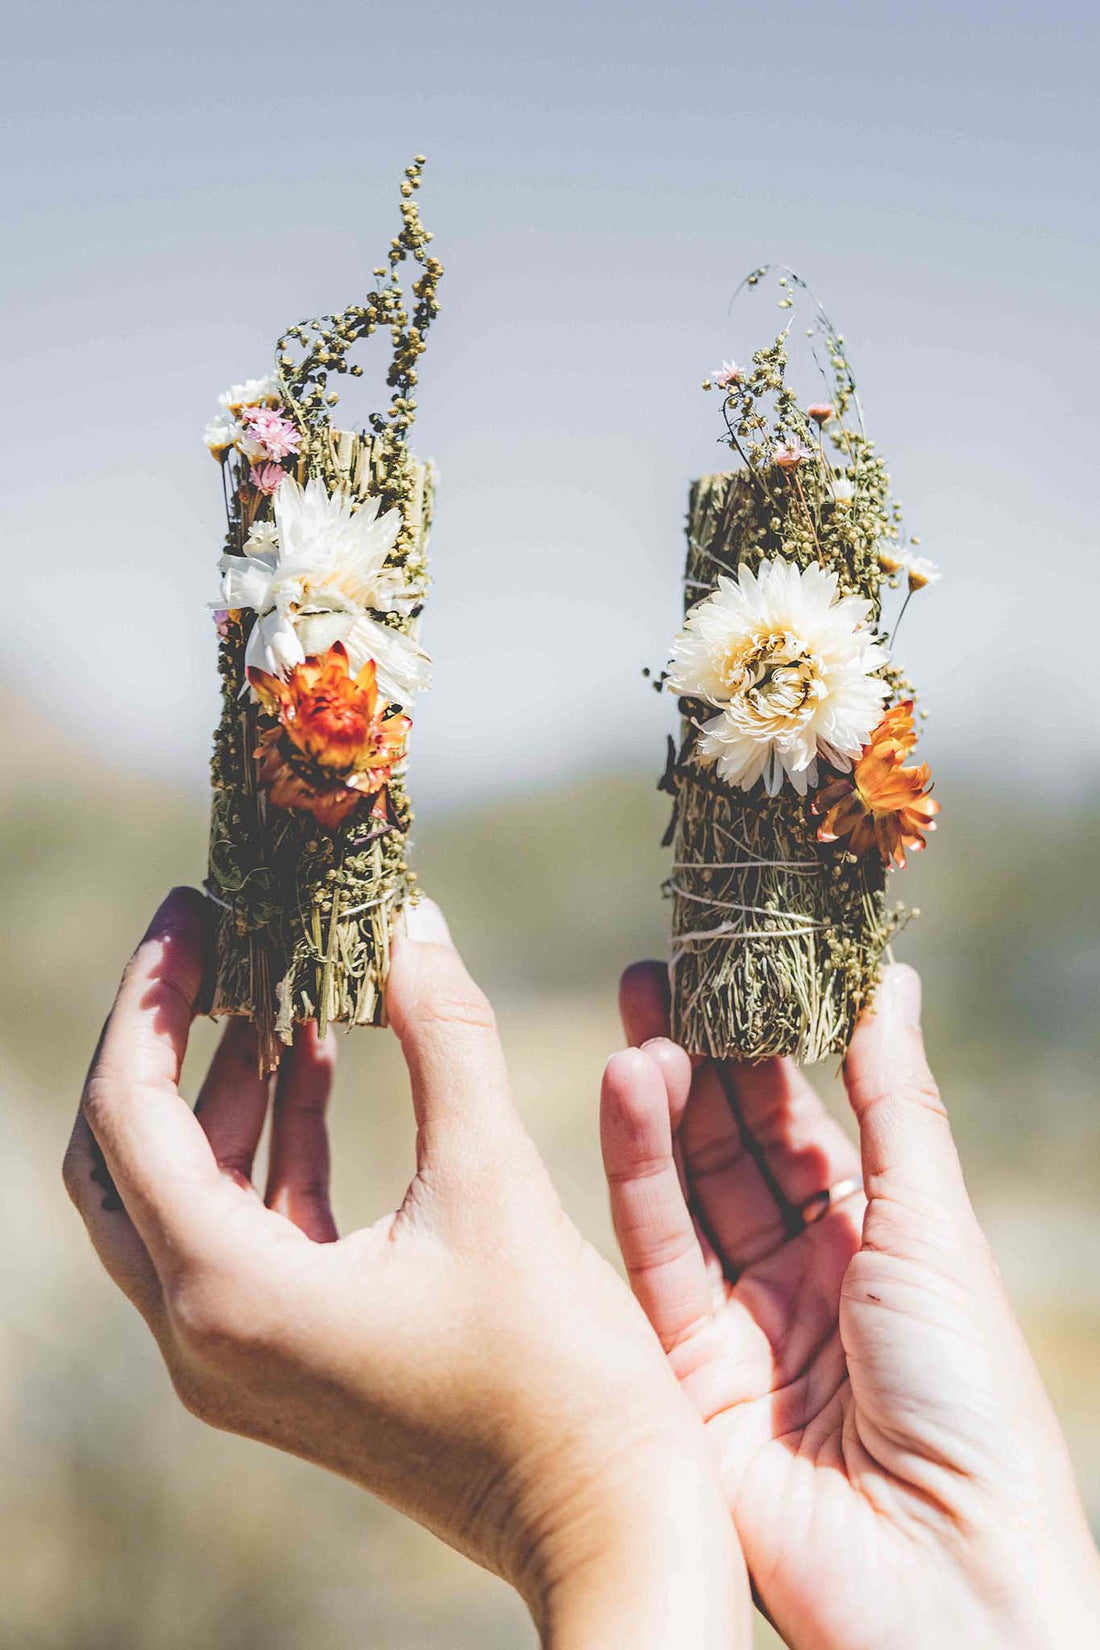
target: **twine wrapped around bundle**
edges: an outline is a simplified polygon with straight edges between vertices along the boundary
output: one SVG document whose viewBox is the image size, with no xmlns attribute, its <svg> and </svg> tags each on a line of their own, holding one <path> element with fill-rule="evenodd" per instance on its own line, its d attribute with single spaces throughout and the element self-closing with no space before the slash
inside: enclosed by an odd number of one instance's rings
<svg viewBox="0 0 1100 1650">
<path fill-rule="evenodd" d="M 732 788 L 690 758 L 697 729 L 687 718 L 668 782 L 676 797 L 673 873 L 667 886 L 672 898 L 672 1035 L 693 1053 L 752 1060 L 787 1054 L 807 1063 L 846 1048 L 858 1012 L 873 990 L 883 951 L 899 924 L 899 912 L 887 907 L 882 861 L 822 852 L 806 800 L 786 790 L 773 798 Z M 772 543 L 797 543 L 802 507 L 797 493 L 779 477 L 771 489 L 745 471 L 703 477 L 690 488 L 684 609 L 688 610 L 714 586 L 717 574 L 759 565 Z"/>
<path fill-rule="evenodd" d="M 263 1069 L 273 1069 L 296 1024 L 309 1020 L 365 1025 L 384 1024 L 384 992 L 393 924 L 416 878 L 406 865 L 406 840 L 412 817 L 401 770 L 396 770 L 387 789 L 394 823 L 387 829 L 370 817 L 326 831 L 308 813 L 272 808 L 258 783 L 254 756 L 260 736 L 257 706 L 240 693 L 247 630 L 240 621 L 227 623 L 218 654 L 222 685 L 222 715 L 215 733 L 208 891 L 216 906 L 213 965 L 206 981 L 206 1013 L 248 1015 L 256 1026 Z M 313 444 L 314 464 L 356 498 L 381 497 L 383 511 L 399 502 L 403 515 L 407 574 L 424 579 L 434 488 L 431 466 L 406 459 L 387 437 L 324 431 L 322 455 Z M 233 513 L 246 534 L 256 494 L 242 486 Z M 394 627 L 415 637 L 418 618 L 393 619 Z M 299 455 L 298 480 L 307 479 L 310 448 Z M 395 473 L 403 480 L 399 498 L 392 489 Z"/>
<path fill-rule="evenodd" d="M 660 684 L 677 695 L 683 723 L 660 786 L 675 799 L 666 842 L 673 845 L 670 981 L 672 1033 L 692 1054 L 755 1061 L 782 1054 L 807 1063 L 846 1050 L 857 1016 L 873 996 L 884 951 L 909 912 L 886 899 L 887 874 L 923 845 L 937 812 L 927 766 L 908 765 L 917 737 L 912 686 L 891 657 L 900 618 L 914 592 L 939 580 L 933 564 L 911 552 L 882 458 L 867 437 L 843 340 L 801 280 L 787 269 L 762 268 L 748 277 L 747 287 L 777 274 L 779 309 L 809 300 L 808 354 L 829 399 L 803 404 L 787 381 L 791 324 L 744 369 L 727 360 L 702 386 L 721 390 L 725 438 L 741 467 L 695 481 L 689 494 L 683 623 Z M 888 634 L 882 605 L 904 576 L 909 587 Z"/>
</svg>

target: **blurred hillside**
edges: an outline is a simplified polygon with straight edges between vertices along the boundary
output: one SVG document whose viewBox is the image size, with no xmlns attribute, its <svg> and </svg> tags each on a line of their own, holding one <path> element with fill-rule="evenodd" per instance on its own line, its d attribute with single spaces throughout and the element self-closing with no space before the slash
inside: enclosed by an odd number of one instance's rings
<svg viewBox="0 0 1100 1650">
<path fill-rule="evenodd" d="M 0 1536 L 13 1562 L 0 1607 L 0 1642 L 9 1650 L 180 1650 L 204 1641 L 225 1650 L 489 1649 L 531 1643 L 530 1630 L 507 1591 L 359 1492 L 254 1445 L 207 1433 L 177 1408 L 143 1328 L 97 1272 L 57 1171 L 85 1064 L 122 963 L 165 887 L 203 876 L 205 798 L 151 787 L 129 774 L 102 771 L 26 710 L 7 769 L 0 843 L 8 939 L 0 954 L 0 1038 L 5 1132 L 16 1171 L 9 1179 L 0 1232 L 7 1258 L 0 1351 L 0 1393 L 14 1450 L 0 1495 Z M 1100 799 L 1046 811 L 1014 794 L 976 794 L 950 774 L 939 783 L 943 824 L 928 853 L 896 886 L 925 911 L 897 948 L 924 971 L 929 1043 L 952 1110 L 978 1203 L 1068 1429 L 1093 1515 L 1100 1524 L 1100 1429 L 1090 1398 L 1100 1344 L 1100 1284 L 1090 1263 L 1099 1235 L 1100 1110 L 1096 1107 L 1100 914 L 1095 855 Z M 659 896 L 666 804 L 647 773 L 616 773 L 495 800 L 465 814 L 422 812 L 414 852 L 424 885 L 441 901 L 474 971 L 498 1001 L 519 1099 L 574 1217 L 610 1253 L 594 1126 L 597 1074 L 618 1037 L 613 1004 L 618 969 L 635 955 L 663 953 L 666 915 Z M 349 1038 L 334 1118 L 338 1211 L 345 1226 L 372 1219 L 402 1191 L 412 1137 L 398 1064 L 385 1033 Z M 188 1075 L 193 1086 L 212 1031 L 200 1026 Z"/>
<path fill-rule="evenodd" d="M 1069 802 L 969 790 L 963 776 L 947 774 L 936 785 L 944 810 L 939 832 L 892 887 L 922 912 L 895 948 L 924 971 L 930 1040 L 950 1061 L 956 1124 L 976 1161 L 1034 1167 L 1036 1155 L 1058 1159 L 1060 1170 L 1087 1186 L 1100 1160 L 1100 1109 L 1094 1104 L 1100 1028 L 1095 1011 L 1100 980 L 1100 790 Z M 24 715 L 17 747 L 5 773 L 0 842 L 9 944 L 0 957 L 0 1036 L 12 1064 L 48 1095 L 74 1076 L 73 1053 L 89 1044 L 119 969 L 160 896 L 175 881 L 201 882 L 205 867 L 206 797 L 147 785 L 131 774 L 95 768 L 48 724 Z M 667 917 L 659 892 L 668 857 L 659 845 L 669 811 L 649 772 L 626 772 L 550 785 L 459 812 L 419 811 L 411 854 L 424 887 L 442 903 L 472 969 L 494 997 L 522 1002 L 551 995 L 595 992 L 607 1008 L 621 967 L 636 955 L 664 955 Z M 972 1106 L 967 1091 L 981 1085 L 983 1098 Z"/>
</svg>

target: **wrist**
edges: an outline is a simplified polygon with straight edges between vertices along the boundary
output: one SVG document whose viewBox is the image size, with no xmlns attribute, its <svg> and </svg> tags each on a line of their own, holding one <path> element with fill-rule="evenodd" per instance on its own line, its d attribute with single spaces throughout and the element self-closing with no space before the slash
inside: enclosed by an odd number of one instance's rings
<svg viewBox="0 0 1100 1650">
<path fill-rule="evenodd" d="M 985 1544 L 981 1544 L 970 1565 L 972 1600 L 980 1623 L 971 1641 L 977 1644 L 1011 1644 L 1023 1650 L 1065 1650 L 1066 1646 L 1091 1642 L 1100 1621 L 1100 1559 L 1083 1518 L 1068 1529 L 1057 1520 L 1050 1526 L 1030 1530 L 1026 1540 L 1005 1540 L 1003 1528 Z"/>
<path fill-rule="evenodd" d="M 715 1470 L 705 1449 L 675 1437 L 633 1451 L 604 1467 L 599 1476 L 556 1502 L 527 1558 L 519 1584 L 546 1650 L 605 1650 L 627 1644 L 634 1650 L 673 1650 L 688 1643 L 700 1650 L 739 1650 L 751 1640 L 751 1611 L 745 1567 Z"/>
<path fill-rule="evenodd" d="M 1054 1563 L 1038 1587 L 1021 1589 L 1011 1613 L 1016 1623 L 1011 1630 L 1015 1636 L 1000 1642 L 1015 1642 L 1032 1650 L 1065 1650 L 1066 1646 L 1086 1644 L 1094 1638 L 1100 1625 L 1100 1570 L 1093 1554 L 1093 1562 L 1084 1566 Z"/>
</svg>

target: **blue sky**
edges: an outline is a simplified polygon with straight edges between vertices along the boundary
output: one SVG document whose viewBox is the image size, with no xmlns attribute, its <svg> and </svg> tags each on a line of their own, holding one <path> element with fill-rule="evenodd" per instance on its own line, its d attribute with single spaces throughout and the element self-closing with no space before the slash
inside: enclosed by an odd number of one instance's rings
<svg viewBox="0 0 1100 1650">
<path fill-rule="evenodd" d="M 433 596 L 425 633 L 438 684 L 418 714 L 414 788 L 441 802 L 545 780 L 608 760 L 658 763 L 667 712 L 641 680 L 641 666 L 661 663 L 676 621 L 686 483 L 719 463 L 717 405 L 697 384 L 723 353 L 741 358 L 773 332 L 766 305 L 726 307 L 741 274 L 771 257 L 800 269 L 843 329 L 861 384 L 868 422 L 943 584 L 909 612 L 900 650 L 932 708 L 927 756 L 1037 774 L 1059 791 L 1096 780 L 1097 412 L 1096 11 L 1075 5 L 714 4 L 460 5 L 40 4 L 9 22 L 6 68 L 5 396 L 3 671 L 10 685 L 115 760 L 202 785 L 216 693 L 209 599 L 222 524 L 218 480 L 199 433 L 220 388 L 266 368 L 278 331 L 360 292 L 393 233 L 400 169 L 417 150 L 430 158 L 420 204 L 446 268 L 442 314 L 422 371 L 417 444 L 441 469 Z"/>
</svg>

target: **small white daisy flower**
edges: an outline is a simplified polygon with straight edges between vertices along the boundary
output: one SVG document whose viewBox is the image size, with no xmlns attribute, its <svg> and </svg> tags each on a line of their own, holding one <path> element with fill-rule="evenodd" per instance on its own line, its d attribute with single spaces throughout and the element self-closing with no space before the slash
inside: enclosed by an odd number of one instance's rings
<svg viewBox="0 0 1100 1650">
<path fill-rule="evenodd" d="M 907 575 L 909 588 L 911 592 L 939 583 L 942 578 L 942 574 L 936 563 L 928 557 L 905 554 L 901 564 Z"/>
<path fill-rule="evenodd" d="M 888 685 L 876 673 L 888 662 L 870 627 L 871 605 L 860 597 L 838 595 L 838 575 L 815 565 L 804 569 L 777 557 L 753 571 L 742 564 L 736 580 L 720 575 L 717 589 L 692 609 L 673 649 L 666 686 L 675 694 L 704 701 L 719 713 L 701 726 L 697 752 L 727 782 L 748 791 L 761 778 L 769 795 L 777 795 L 787 777 L 800 796 L 816 785 L 819 758 L 845 773 L 879 720 Z"/>
<path fill-rule="evenodd" d="M 280 399 L 279 382 L 276 374 L 268 374 L 261 378 L 247 380 L 230 388 L 219 396 L 219 406 L 236 416 L 244 406 L 277 405 Z"/>
</svg>

